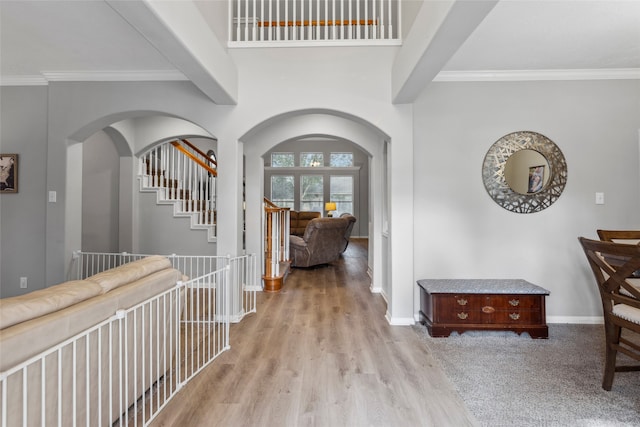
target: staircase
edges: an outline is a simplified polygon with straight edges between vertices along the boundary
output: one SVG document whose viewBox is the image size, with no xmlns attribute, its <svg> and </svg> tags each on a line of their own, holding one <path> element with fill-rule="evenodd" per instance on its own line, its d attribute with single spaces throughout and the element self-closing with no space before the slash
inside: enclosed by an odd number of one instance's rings
<svg viewBox="0 0 640 427">
<path fill-rule="evenodd" d="M 216 224 L 217 220 L 216 201 L 216 187 L 217 165 L 215 161 L 187 140 L 182 139 L 167 142 L 153 148 L 141 155 L 139 159 L 139 170 L 138 174 L 141 192 L 157 192 L 157 204 L 173 204 L 174 217 L 189 217 L 191 221 L 191 228 L 207 230 L 207 240 L 212 243 L 216 241 Z"/>
</svg>

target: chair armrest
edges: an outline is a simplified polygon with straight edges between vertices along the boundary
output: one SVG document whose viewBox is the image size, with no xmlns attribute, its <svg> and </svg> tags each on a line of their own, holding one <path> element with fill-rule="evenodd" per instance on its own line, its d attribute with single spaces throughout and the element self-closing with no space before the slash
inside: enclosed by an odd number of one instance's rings
<svg viewBox="0 0 640 427">
<path fill-rule="evenodd" d="M 294 235 L 290 235 L 289 237 L 290 241 L 290 247 L 293 247 L 303 249 L 301 248 L 306 248 L 307 244 L 305 240 L 302 237 Z"/>
</svg>

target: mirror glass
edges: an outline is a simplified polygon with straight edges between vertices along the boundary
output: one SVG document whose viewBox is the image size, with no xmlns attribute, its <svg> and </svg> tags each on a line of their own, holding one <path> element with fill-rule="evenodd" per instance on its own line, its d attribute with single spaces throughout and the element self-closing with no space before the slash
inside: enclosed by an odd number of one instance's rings
<svg viewBox="0 0 640 427">
<path fill-rule="evenodd" d="M 536 193 L 542 190 L 548 182 L 549 178 L 549 164 L 545 157 L 539 152 L 531 149 L 523 149 L 512 154 L 506 161 L 504 175 L 508 186 L 514 191 L 520 194 L 529 194 Z"/>
<path fill-rule="evenodd" d="M 483 182 L 488 193 L 493 200 L 503 208 L 516 213 L 532 213 L 540 211 L 549 207 L 559 198 L 566 184 L 567 176 L 567 167 L 564 156 L 556 144 L 545 136 L 535 132 L 525 131 L 519 131 L 503 136 L 491 146 L 485 157 L 482 170 Z"/>
</svg>

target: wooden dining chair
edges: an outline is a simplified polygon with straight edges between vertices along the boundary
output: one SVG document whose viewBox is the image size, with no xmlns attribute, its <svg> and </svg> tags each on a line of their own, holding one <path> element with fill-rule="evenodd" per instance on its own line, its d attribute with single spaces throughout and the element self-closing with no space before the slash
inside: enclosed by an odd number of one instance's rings
<svg viewBox="0 0 640 427">
<path fill-rule="evenodd" d="M 604 372 L 602 386 L 606 390 L 611 390 L 615 372 L 640 371 L 640 365 L 616 365 L 616 359 L 618 351 L 640 362 L 640 291 L 631 278 L 633 273 L 640 269 L 640 244 L 635 245 L 620 243 L 599 241 L 580 237 L 579 240 L 592 270 L 601 296 L 604 318 L 606 347 Z M 631 331 L 631 335 L 623 334 L 623 330 Z"/>
<path fill-rule="evenodd" d="M 618 243 L 632 244 L 635 245 L 640 243 L 640 230 L 606 230 L 599 229 L 597 232 L 600 240 Z M 636 270 L 632 275 L 633 277 L 640 278 L 640 270 Z M 640 280 L 633 281 L 634 285 L 640 289 Z"/>
<path fill-rule="evenodd" d="M 598 229 L 597 233 L 601 241 L 606 241 L 619 243 L 638 244 L 640 241 L 640 230 L 608 230 Z"/>
</svg>

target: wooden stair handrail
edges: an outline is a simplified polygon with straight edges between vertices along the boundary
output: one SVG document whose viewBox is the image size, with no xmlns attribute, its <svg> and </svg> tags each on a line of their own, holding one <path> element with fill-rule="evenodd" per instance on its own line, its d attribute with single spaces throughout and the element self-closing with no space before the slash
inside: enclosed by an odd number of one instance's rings
<svg viewBox="0 0 640 427">
<path fill-rule="evenodd" d="M 175 141 L 171 141 L 171 144 L 177 149 L 206 170 L 213 175 L 217 177 L 217 171 L 211 167 L 201 160 L 196 156 L 184 148 L 179 142 Z"/>
<path fill-rule="evenodd" d="M 187 145 L 199 154 L 205 158 L 206 158 L 209 163 L 213 163 L 217 168 L 217 161 L 216 161 L 212 159 L 205 153 L 196 146 L 186 139 L 181 139 L 181 141 Z"/>
<path fill-rule="evenodd" d="M 290 208 L 288 207 L 280 207 L 278 206 L 273 202 L 265 197 L 263 197 L 264 202 L 267 206 L 266 209 L 274 210 L 280 210 L 284 211 L 285 210 L 290 210 Z"/>
</svg>

